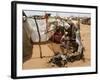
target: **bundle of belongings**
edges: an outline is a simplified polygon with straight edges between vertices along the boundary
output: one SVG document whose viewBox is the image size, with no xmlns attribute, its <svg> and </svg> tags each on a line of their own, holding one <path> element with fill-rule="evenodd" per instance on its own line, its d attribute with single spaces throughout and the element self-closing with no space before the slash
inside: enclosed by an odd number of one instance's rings
<svg viewBox="0 0 100 80">
<path fill-rule="evenodd" d="M 57 52 L 56 52 L 54 56 L 50 59 L 49 63 L 52 63 L 59 67 L 64 67 L 67 62 L 67 56 L 61 53 Z"/>
<path fill-rule="evenodd" d="M 57 52 L 53 55 L 55 56 L 51 56 L 53 57 L 49 60 L 49 63 L 53 63 L 54 65 L 59 67 L 63 67 L 69 62 L 73 62 L 77 60 L 84 59 L 83 51 L 84 49 L 82 47 L 81 52 L 82 53 L 77 52 L 68 54 L 67 55 L 63 53 Z"/>
</svg>

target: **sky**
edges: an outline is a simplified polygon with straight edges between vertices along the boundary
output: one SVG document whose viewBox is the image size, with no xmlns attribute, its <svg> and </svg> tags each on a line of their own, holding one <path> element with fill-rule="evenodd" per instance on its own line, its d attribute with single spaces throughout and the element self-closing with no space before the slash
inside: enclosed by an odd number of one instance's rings
<svg viewBox="0 0 100 80">
<path fill-rule="evenodd" d="M 63 17 L 67 17 L 71 16 L 78 17 L 91 17 L 91 14 L 89 13 L 83 13 L 71 12 L 53 12 L 47 11 L 49 12 L 41 11 L 32 11 L 26 10 L 28 11 L 24 11 L 27 16 L 30 17 L 28 16 L 41 15 L 45 15 L 45 13 L 50 13 L 52 17 L 53 16 L 57 16 L 56 15 Z"/>
</svg>

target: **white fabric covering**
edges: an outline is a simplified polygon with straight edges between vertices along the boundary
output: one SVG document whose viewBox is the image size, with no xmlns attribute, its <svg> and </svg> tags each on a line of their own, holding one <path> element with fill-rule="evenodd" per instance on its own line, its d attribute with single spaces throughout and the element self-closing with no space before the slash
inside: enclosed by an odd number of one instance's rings
<svg viewBox="0 0 100 80">
<path fill-rule="evenodd" d="M 26 30 L 29 37 L 30 38 L 31 38 L 33 42 L 39 42 L 39 37 L 36 24 L 34 19 L 30 18 L 27 18 L 27 21 L 25 23 L 27 24 L 24 26 Z M 45 35 L 46 31 L 46 20 L 44 19 L 40 19 L 42 20 L 36 20 L 38 25 L 41 38 L 41 43 L 43 41 L 47 41 L 49 39 L 47 35 L 46 33 Z"/>
</svg>

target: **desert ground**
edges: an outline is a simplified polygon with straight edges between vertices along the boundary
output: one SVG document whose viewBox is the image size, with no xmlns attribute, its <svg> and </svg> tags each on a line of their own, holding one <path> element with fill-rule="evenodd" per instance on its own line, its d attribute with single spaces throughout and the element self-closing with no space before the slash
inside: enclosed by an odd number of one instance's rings
<svg viewBox="0 0 100 80">
<path fill-rule="evenodd" d="M 54 43 L 50 42 L 52 43 L 43 44 L 39 44 L 41 45 L 35 44 L 33 45 L 32 56 L 29 60 L 25 61 L 22 65 L 22 68 L 26 70 L 27 69 L 37 69 L 41 68 L 39 69 L 43 68 L 41 69 L 46 68 L 55 68 L 51 66 L 53 65 L 51 64 L 49 64 L 48 61 L 50 60 L 51 56 L 53 56 L 54 55 L 53 50 L 57 51 L 61 51 L 60 46 L 59 48 L 58 44 Z M 80 30 L 82 42 L 85 49 L 84 53 L 85 59 L 85 61 L 81 60 L 77 61 L 70 63 L 72 62 L 67 62 L 69 63 L 65 65 L 66 68 L 71 67 L 78 67 L 91 66 L 91 43 L 90 45 L 91 41 L 90 43 L 91 39 L 91 35 L 90 31 L 91 33 L 90 29 L 91 31 L 91 26 L 90 25 L 80 24 Z M 42 57 L 41 59 L 40 57 L 40 50 L 39 45 L 41 47 Z M 56 65 L 55 67 L 57 67 Z"/>
</svg>

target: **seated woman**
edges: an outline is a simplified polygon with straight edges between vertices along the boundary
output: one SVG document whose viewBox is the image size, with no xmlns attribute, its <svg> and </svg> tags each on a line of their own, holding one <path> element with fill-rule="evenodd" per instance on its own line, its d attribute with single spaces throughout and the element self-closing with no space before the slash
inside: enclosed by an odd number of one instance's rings
<svg viewBox="0 0 100 80">
<path fill-rule="evenodd" d="M 61 37 L 62 39 L 62 34 L 60 30 L 58 29 L 57 29 L 53 36 L 49 39 L 52 41 L 58 43 L 60 43 Z"/>
</svg>

